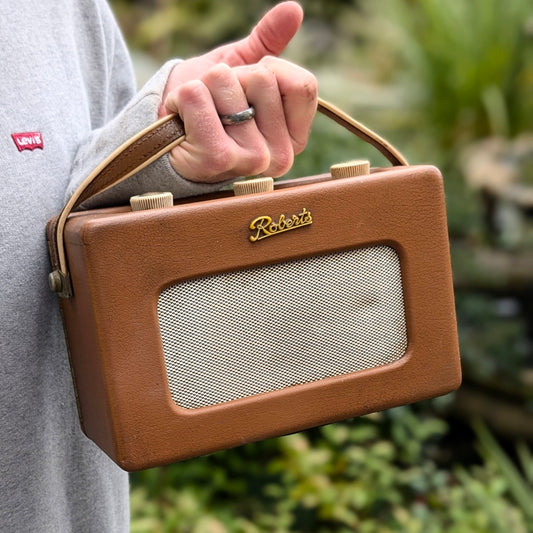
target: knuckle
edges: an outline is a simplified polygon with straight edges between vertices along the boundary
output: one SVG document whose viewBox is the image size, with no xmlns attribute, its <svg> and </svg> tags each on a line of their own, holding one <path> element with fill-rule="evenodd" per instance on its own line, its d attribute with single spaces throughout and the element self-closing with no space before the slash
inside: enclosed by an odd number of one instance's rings
<svg viewBox="0 0 533 533">
<path fill-rule="evenodd" d="M 304 99 L 308 101 L 313 101 L 317 99 L 318 93 L 318 83 L 317 79 L 313 74 L 308 71 L 304 70 L 304 74 L 299 77 L 299 82 L 297 90 L 300 96 Z"/>
<path fill-rule="evenodd" d="M 316 99 L 318 95 L 318 81 L 315 75 L 310 71 L 300 66 L 277 57 L 266 56 L 258 63 L 264 66 L 273 73 L 277 72 L 282 78 L 286 91 L 297 94 L 307 100 L 312 101 Z M 283 68 L 278 68 L 283 65 Z"/>
<path fill-rule="evenodd" d="M 263 172 L 270 167 L 271 157 L 270 150 L 263 144 L 251 148 L 247 153 L 246 162 L 247 174 L 259 174 Z"/>
<path fill-rule="evenodd" d="M 299 73 L 288 80 L 287 92 L 291 93 L 302 101 L 312 103 L 318 98 L 318 82 L 315 76 L 308 71 L 302 69 Z"/>
<path fill-rule="evenodd" d="M 305 149 L 307 145 L 307 136 L 303 139 L 299 139 L 293 138 L 292 141 L 293 150 L 295 155 L 302 153 Z"/>
<path fill-rule="evenodd" d="M 249 144 L 242 150 L 240 159 L 236 168 L 240 174 L 252 175 L 255 174 L 260 174 L 268 168 L 270 164 L 270 152 L 264 143 L 256 143 L 254 144 Z"/>
<path fill-rule="evenodd" d="M 272 158 L 269 170 L 272 177 L 278 177 L 283 175 L 289 171 L 293 164 L 294 160 L 294 152 L 290 144 L 286 148 L 282 149 L 276 151 Z"/>
<path fill-rule="evenodd" d="M 259 60 L 258 65 L 264 66 L 270 70 L 276 69 L 278 65 L 283 64 L 288 64 L 290 63 L 286 60 L 274 55 L 265 55 Z"/>
<path fill-rule="evenodd" d="M 195 104 L 205 99 L 207 93 L 207 89 L 205 85 L 199 80 L 192 80 L 188 82 L 183 84 L 177 88 L 176 93 L 177 96 L 180 101 L 183 101 L 188 104 Z"/>
<path fill-rule="evenodd" d="M 276 76 L 272 70 L 263 65 L 259 64 L 254 67 L 253 72 L 252 72 L 255 83 L 260 86 L 269 88 L 270 87 L 277 85 Z"/>
<path fill-rule="evenodd" d="M 207 173 L 214 175 L 221 174 L 230 170 L 236 165 L 237 158 L 234 151 L 227 144 L 221 143 L 219 145 L 208 151 L 204 154 L 203 164 Z"/>
<path fill-rule="evenodd" d="M 231 68 L 226 64 L 222 63 L 219 63 L 208 69 L 203 75 L 201 79 L 205 82 L 216 82 L 227 79 L 231 72 Z"/>
</svg>

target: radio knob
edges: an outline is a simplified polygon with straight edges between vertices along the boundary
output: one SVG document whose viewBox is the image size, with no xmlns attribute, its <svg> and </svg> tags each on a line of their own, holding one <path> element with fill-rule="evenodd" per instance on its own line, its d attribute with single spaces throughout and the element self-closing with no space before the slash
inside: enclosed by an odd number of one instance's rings
<svg viewBox="0 0 533 533">
<path fill-rule="evenodd" d="M 253 194 L 272 191 L 274 190 L 274 181 L 272 177 L 261 177 L 259 178 L 249 179 L 236 182 L 233 185 L 233 189 L 235 196 L 247 195 L 248 194 Z"/>
<path fill-rule="evenodd" d="M 172 207 L 173 203 L 173 194 L 170 192 L 150 192 L 135 196 L 130 198 L 130 203 L 132 211 L 137 211 L 153 209 Z"/>
<path fill-rule="evenodd" d="M 355 177 L 366 175 L 370 174 L 370 165 L 368 160 L 355 160 L 344 163 L 333 165 L 331 166 L 330 171 L 332 178 L 335 179 Z"/>
</svg>

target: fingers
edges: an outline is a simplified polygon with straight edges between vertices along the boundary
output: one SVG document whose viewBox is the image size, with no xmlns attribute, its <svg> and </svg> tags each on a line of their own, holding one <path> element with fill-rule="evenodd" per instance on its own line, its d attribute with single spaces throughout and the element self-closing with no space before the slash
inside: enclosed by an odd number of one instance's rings
<svg viewBox="0 0 533 533">
<path fill-rule="evenodd" d="M 268 58 L 255 65 L 231 69 L 226 65 L 218 65 L 208 70 L 200 80 L 184 83 L 169 95 L 166 104 L 170 111 L 179 112 L 185 124 L 186 140 L 171 152 L 171 161 L 175 169 L 184 177 L 192 181 L 213 182 L 238 176 L 262 174 L 277 177 L 287 172 L 292 165 L 294 154 L 302 151 L 306 143 L 313 117 L 316 111 L 317 86 L 315 77 L 305 70 L 280 59 Z M 219 114 L 231 114 L 245 109 L 252 104 L 256 111 L 255 118 L 244 123 L 225 127 L 221 124 Z"/>
<path fill-rule="evenodd" d="M 246 109 L 255 102 L 249 98 L 236 75 L 235 71 L 224 63 L 213 68 L 202 77 L 203 82 L 209 91 L 218 114 L 223 115 L 232 114 Z M 240 124 L 225 126 L 225 134 L 232 139 L 239 149 L 239 154 L 246 168 L 255 168 L 259 173 L 268 167 L 270 158 L 268 148 L 255 120 L 250 120 Z"/>
<path fill-rule="evenodd" d="M 255 122 L 256 126 L 261 134 L 270 155 L 268 167 L 263 170 L 262 174 L 277 177 L 283 175 L 291 168 L 294 158 L 294 150 L 291 137 L 286 123 L 286 112 L 279 89 L 278 81 L 274 72 L 262 64 L 249 67 L 241 67 L 234 70 L 245 92 L 248 101 L 256 109 Z"/>
<path fill-rule="evenodd" d="M 283 106 L 285 123 L 295 155 L 301 153 L 305 148 L 313 119 L 316 113 L 318 94 L 318 86 L 316 78 L 311 72 L 290 62 L 277 58 L 267 56 L 261 60 L 260 64 L 271 71 L 276 79 L 278 91 Z"/>
<path fill-rule="evenodd" d="M 179 146 L 173 149 L 169 155 L 172 166 L 181 176 L 191 181 L 211 183 L 231 177 L 227 172 L 231 169 L 237 167 L 239 163 L 239 155 L 235 149 L 232 139 L 228 137 L 220 121 L 212 96 L 203 82 L 199 80 L 193 80 L 182 85 L 172 92 L 167 99 L 167 106 L 170 111 L 179 113 L 185 125 L 186 138 Z"/>
</svg>

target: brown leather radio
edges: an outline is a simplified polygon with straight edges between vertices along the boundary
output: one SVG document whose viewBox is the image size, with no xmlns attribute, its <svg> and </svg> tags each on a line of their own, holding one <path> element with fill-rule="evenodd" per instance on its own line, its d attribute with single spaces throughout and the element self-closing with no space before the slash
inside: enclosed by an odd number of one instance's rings
<svg viewBox="0 0 533 533">
<path fill-rule="evenodd" d="M 168 194 L 140 196 L 130 206 L 73 212 L 82 202 L 133 174 L 183 140 L 183 125 L 176 116 L 167 117 L 121 146 L 88 177 L 47 229 L 52 261 L 51 286 L 59 295 L 83 431 L 125 470 L 139 470 L 448 393 L 460 384 L 460 367 L 442 176 L 433 166 L 410 166 L 390 144 L 327 102 L 320 100 L 319 110 L 381 151 L 394 166 L 370 169 L 365 161 L 336 166 L 327 174 L 284 181 L 262 179 L 235 184 L 237 197 L 231 190 L 174 202 Z"/>
</svg>

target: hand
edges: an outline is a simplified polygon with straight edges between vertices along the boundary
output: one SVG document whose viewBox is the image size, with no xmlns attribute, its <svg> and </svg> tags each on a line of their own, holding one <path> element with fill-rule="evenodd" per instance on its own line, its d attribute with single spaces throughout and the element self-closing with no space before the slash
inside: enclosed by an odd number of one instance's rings
<svg viewBox="0 0 533 533">
<path fill-rule="evenodd" d="M 243 175 L 261 174 L 276 177 L 286 173 L 292 165 L 294 156 L 304 149 L 317 105 L 317 83 L 315 77 L 303 68 L 273 56 L 282 52 L 301 25 L 303 12 L 296 2 L 284 2 L 276 6 L 263 17 L 248 37 L 238 42 L 225 45 L 206 54 L 180 63 L 171 72 L 160 111 L 160 116 L 177 111 L 185 123 L 186 140 L 171 152 L 170 161 L 178 173 L 191 181 L 211 183 Z M 245 123 L 224 127 L 220 121 L 219 114 L 231 114 L 245 109 L 252 104 L 257 112 L 255 118 Z"/>
</svg>

